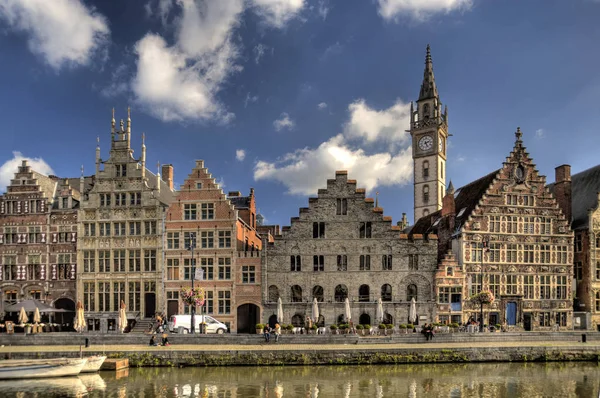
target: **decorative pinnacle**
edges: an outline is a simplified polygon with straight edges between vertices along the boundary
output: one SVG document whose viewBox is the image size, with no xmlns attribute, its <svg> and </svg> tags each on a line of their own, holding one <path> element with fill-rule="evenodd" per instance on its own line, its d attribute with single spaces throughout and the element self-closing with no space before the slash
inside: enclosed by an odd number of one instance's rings
<svg viewBox="0 0 600 398">
<path fill-rule="evenodd" d="M 426 64 L 429 63 L 433 62 L 432 61 L 430 49 L 430 45 L 428 44 L 427 43 L 426 54 Z"/>
<path fill-rule="evenodd" d="M 517 127 L 517 132 L 516 130 L 515 134 L 517 141 L 521 141 L 522 135 L 522 131 L 521 133 L 520 127 Z"/>
<path fill-rule="evenodd" d="M 99 148 L 100 139 L 98 135 L 97 138 L 97 147 Z"/>
<path fill-rule="evenodd" d="M 84 173 L 84 167 L 82 163 L 80 170 L 81 170 L 81 176 L 83 179 Z"/>
<path fill-rule="evenodd" d="M 379 207 L 378 202 L 378 198 L 379 192 L 376 192 L 376 198 L 375 207 Z"/>
<path fill-rule="evenodd" d="M 145 146 L 145 133 L 142 133 L 142 146 Z"/>
<path fill-rule="evenodd" d="M 451 179 L 448 186 L 446 193 L 447 191 L 447 194 L 454 194 L 455 190 L 453 186 Z"/>
</svg>

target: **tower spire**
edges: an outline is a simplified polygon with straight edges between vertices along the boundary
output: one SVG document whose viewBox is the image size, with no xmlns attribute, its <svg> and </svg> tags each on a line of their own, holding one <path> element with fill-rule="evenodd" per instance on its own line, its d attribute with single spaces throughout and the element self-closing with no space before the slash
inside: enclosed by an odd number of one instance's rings
<svg viewBox="0 0 600 398">
<path fill-rule="evenodd" d="M 430 44 L 427 45 L 426 54 L 425 67 L 423 81 L 421 87 L 419 98 L 421 100 L 433 98 L 437 98 L 438 94 L 433 71 L 433 66 L 430 48 Z"/>
</svg>

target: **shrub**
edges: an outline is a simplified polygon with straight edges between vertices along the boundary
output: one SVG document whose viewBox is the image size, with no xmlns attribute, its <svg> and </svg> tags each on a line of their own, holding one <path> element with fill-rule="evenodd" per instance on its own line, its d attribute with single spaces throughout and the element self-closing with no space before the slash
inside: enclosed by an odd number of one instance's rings
<svg viewBox="0 0 600 398">
<path fill-rule="evenodd" d="M 385 327 L 386 325 L 386 329 L 393 329 L 393 324 L 386 324 Z"/>
<path fill-rule="evenodd" d="M 497 324 L 494 326 L 498 329 L 501 329 L 501 324 Z"/>
<path fill-rule="evenodd" d="M 405 324 L 399 324 L 399 328 L 402 329 L 406 329 L 407 327 L 407 325 Z"/>
<path fill-rule="evenodd" d="M 319 327 L 315 324 L 314 324 L 311 326 L 311 330 L 317 330 L 318 328 Z"/>
<path fill-rule="evenodd" d="M 386 325 L 382 323 L 380 323 L 378 328 L 383 330 L 384 329 L 386 328 Z"/>
<path fill-rule="evenodd" d="M 459 326 L 459 324 L 455 322 L 453 324 L 452 322 L 450 326 L 453 328 L 458 328 Z"/>
<path fill-rule="evenodd" d="M 344 330 L 348 329 L 349 328 L 349 324 L 340 324 L 339 327 L 339 329 Z"/>
<path fill-rule="evenodd" d="M 360 324 L 356 326 L 356 329 L 359 330 L 364 330 L 364 326 Z"/>
<path fill-rule="evenodd" d="M 371 329 L 371 325 L 369 324 L 365 324 L 364 327 L 365 330 L 369 330 Z"/>
<path fill-rule="evenodd" d="M 264 324 L 258 323 L 257 323 L 255 327 L 257 329 L 264 329 Z"/>
<path fill-rule="evenodd" d="M 330 324 L 330 329 L 332 330 L 336 330 L 338 329 L 337 325 L 333 324 L 331 326 Z"/>
<path fill-rule="evenodd" d="M 412 324 L 407 324 L 407 328 L 410 329 L 414 329 L 414 325 Z"/>
<path fill-rule="evenodd" d="M 294 326 L 292 324 L 288 324 L 287 326 L 286 324 L 286 330 L 291 331 L 293 330 Z"/>
</svg>

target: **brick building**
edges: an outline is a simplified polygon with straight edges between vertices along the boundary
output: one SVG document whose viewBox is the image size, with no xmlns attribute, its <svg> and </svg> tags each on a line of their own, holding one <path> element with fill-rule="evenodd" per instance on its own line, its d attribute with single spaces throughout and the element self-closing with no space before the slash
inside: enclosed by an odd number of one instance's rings
<svg viewBox="0 0 600 398">
<path fill-rule="evenodd" d="M 105 160 L 101 159 L 99 144 L 96 150 L 96 169 L 93 185 L 84 190 L 78 216 L 79 243 L 77 249 L 77 296 L 84 306 L 89 329 L 102 331 L 113 330 L 117 320 L 120 301 L 125 301 L 129 318 L 149 318 L 164 307 L 163 278 L 163 235 L 166 210 L 174 197 L 171 174 L 168 182 L 162 181 L 159 172 L 155 175 L 146 169 L 146 147 L 143 141 L 140 158 L 134 158 L 131 146 L 131 120 L 128 113 L 126 129 L 122 119 L 117 131 L 113 112 L 109 158 Z"/>
<path fill-rule="evenodd" d="M 593 329 L 600 330 L 600 170 L 599 165 L 571 176 L 571 166 L 563 165 L 556 168 L 555 181 L 549 187 L 554 194 L 574 233 L 574 277 L 576 286 L 574 304 L 574 310 L 580 312 L 575 315 L 575 327 L 585 329 Z"/>
<path fill-rule="evenodd" d="M 436 268 L 437 240 L 435 235 L 426 236 L 414 235 L 410 238 L 401 232 L 400 227 L 392 225 L 392 218 L 383 215 L 383 211 L 372 198 L 366 198 L 364 189 L 358 188 L 356 180 L 349 180 L 346 171 L 337 171 L 334 179 L 327 180 L 327 189 L 319 189 L 317 197 L 309 198 L 309 207 L 300 209 L 299 217 L 291 218 L 291 226 L 282 228 L 282 234 L 275 237 L 274 242 L 267 244 L 263 252 L 263 298 L 265 310 L 262 318 L 265 323 L 275 321 L 278 297 L 282 299 L 284 315 L 280 322 L 301 325 L 306 317 L 311 315 L 312 302 L 315 297 L 319 303 L 321 318 L 320 323 L 328 325 L 341 322 L 344 316 L 344 302 L 347 297 L 351 303 L 352 319 L 357 324 L 374 324 L 378 298 L 382 299 L 386 322 L 397 324 L 407 322 L 411 299 L 416 298 L 418 316 L 423 321 L 433 319 L 435 308 L 433 301 L 433 275 Z"/>
<path fill-rule="evenodd" d="M 573 273 L 573 235 L 566 219 L 554 197 L 546 187 L 544 176 L 540 176 L 523 144 L 521 132 L 518 128 L 514 147 L 501 168 L 454 191 L 451 182 L 444 200 L 442 209 L 418 220 L 410 233 L 423 234 L 438 234 L 440 264 L 436 273 L 436 292 L 439 322 L 465 322 L 471 318 L 479 319 L 480 306 L 469 303 L 469 298 L 482 290 L 491 291 L 496 300 L 484 308 L 484 323 L 493 325 L 505 322 L 511 327 L 532 330 L 571 329 L 573 313 L 571 288 Z"/>
<path fill-rule="evenodd" d="M 166 311 L 168 315 L 190 313 L 190 308 L 180 300 L 181 287 L 190 287 L 195 267 L 201 267 L 203 271 L 203 280 L 194 280 L 194 286 L 204 287 L 206 300 L 204 307 L 195 309 L 197 314 L 209 314 L 228 325 L 230 331 L 236 333 L 250 333 L 258 321 L 262 310 L 260 287 L 261 273 L 260 251 L 262 246 L 260 235 L 256 231 L 256 208 L 253 188 L 248 196 L 243 196 L 237 191 L 225 195 L 201 160 L 197 160 L 196 164 L 176 195 L 167 212 L 165 257 L 166 261 L 165 287 L 166 299 Z"/>
<path fill-rule="evenodd" d="M 60 179 L 54 176 L 47 176 L 32 170 L 25 159 L 18 168 L 6 192 L 0 199 L 0 259 L 1 269 L 0 276 L 1 302 L 14 303 L 31 298 L 41 300 L 58 308 L 75 310 L 75 297 L 77 225 L 77 210 L 80 199 L 80 192 L 69 184 L 69 179 Z M 72 325 L 72 314 L 61 314 L 55 321 Z"/>
</svg>

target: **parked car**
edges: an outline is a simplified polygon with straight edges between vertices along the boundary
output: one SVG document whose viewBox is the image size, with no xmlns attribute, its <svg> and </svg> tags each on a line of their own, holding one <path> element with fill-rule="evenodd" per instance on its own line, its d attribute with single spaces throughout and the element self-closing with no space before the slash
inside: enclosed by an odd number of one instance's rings
<svg viewBox="0 0 600 398">
<path fill-rule="evenodd" d="M 208 315 L 195 315 L 195 333 L 200 333 L 200 324 L 205 321 L 206 329 L 205 333 L 211 333 L 222 334 L 227 331 L 227 326 L 223 323 Z M 172 315 L 168 323 L 169 330 L 172 332 L 181 333 L 191 333 L 191 315 Z"/>
</svg>

